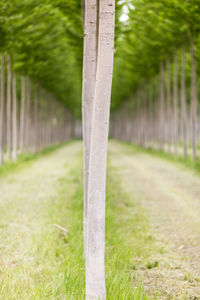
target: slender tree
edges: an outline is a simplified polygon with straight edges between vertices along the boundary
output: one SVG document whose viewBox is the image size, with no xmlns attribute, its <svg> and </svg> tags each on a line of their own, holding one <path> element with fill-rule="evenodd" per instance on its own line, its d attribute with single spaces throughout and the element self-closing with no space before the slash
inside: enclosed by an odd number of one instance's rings
<svg viewBox="0 0 200 300">
<path fill-rule="evenodd" d="M 97 0 L 85 0 L 84 3 L 85 10 L 84 17 L 84 47 L 83 70 L 83 77 L 82 100 L 82 114 L 83 134 L 84 156 L 84 240 L 85 250 L 86 252 L 87 217 L 88 188 L 89 168 L 90 147 L 91 139 L 92 116 L 93 110 L 94 96 L 95 86 L 96 72 L 97 50 Z"/>
<path fill-rule="evenodd" d="M 88 215 L 87 238 L 86 272 L 86 300 L 92 299 L 97 300 L 106 298 L 105 281 L 105 195 L 106 173 L 107 148 L 109 121 L 110 100 L 113 66 L 114 44 L 115 5 L 115 0 L 101 0 L 99 4 L 99 23 L 98 46 L 97 72 L 96 76 L 95 93 L 93 111 L 90 157 L 89 166 L 88 201 Z"/>
<path fill-rule="evenodd" d="M 160 117 L 159 124 L 160 122 L 159 130 L 159 134 L 160 150 L 163 150 L 164 148 L 164 141 L 165 127 L 165 123 L 164 100 L 164 73 L 163 62 L 161 62 L 160 65 L 160 114 L 159 119 Z"/>
<path fill-rule="evenodd" d="M 174 120 L 173 124 L 174 130 L 174 154 L 177 155 L 178 153 L 178 65 L 177 54 L 177 50 L 175 46 L 174 51 L 174 70 L 173 87 L 173 97 L 174 115 Z"/>
<path fill-rule="evenodd" d="M 190 36 L 190 42 L 191 62 L 191 89 L 190 87 L 191 95 L 190 103 L 191 107 L 190 113 L 191 121 L 191 132 L 192 152 L 192 156 L 194 160 L 196 157 L 196 142 L 197 144 L 196 137 L 196 131 L 197 111 L 197 88 L 196 69 L 196 61 L 195 56 L 194 43 L 192 33 Z"/>
<path fill-rule="evenodd" d="M 2 53 L 1 56 L 1 78 L 0 89 L 1 87 L 0 96 L 0 165 L 4 164 L 3 163 L 4 157 L 3 158 L 4 152 L 4 145 L 3 141 L 4 135 L 4 68 L 5 60 L 4 53 Z"/>
<path fill-rule="evenodd" d="M 12 83 L 11 60 L 10 55 L 8 55 L 7 60 L 7 105 L 6 109 L 7 121 L 7 126 L 6 130 L 7 134 L 7 149 L 8 159 L 11 159 L 11 154 L 12 136 L 11 118 L 11 87 Z"/>
<path fill-rule="evenodd" d="M 169 55 L 167 55 L 166 64 L 167 73 L 166 88 L 167 106 L 167 133 L 168 149 L 168 153 L 172 152 L 171 151 L 171 130 L 172 126 L 171 121 L 171 92 L 170 75 L 170 62 Z"/>
<path fill-rule="evenodd" d="M 185 40 L 182 45 L 182 52 L 181 71 L 181 118 L 183 138 L 183 144 L 184 148 L 183 150 L 184 158 L 188 157 L 187 156 L 187 113 L 186 98 L 186 94 L 185 77 L 186 61 L 186 57 Z"/>
<path fill-rule="evenodd" d="M 24 129 L 25 121 L 25 100 L 26 84 L 26 80 L 24 76 L 22 76 L 21 81 L 21 100 L 20 117 L 20 141 L 19 139 L 20 145 L 20 153 L 23 153 L 24 147 L 24 137 L 25 127 Z"/>
<path fill-rule="evenodd" d="M 39 89 L 38 82 L 36 82 L 35 87 L 34 104 L 34 114 L 33 118 L 34 126 L 34 133 L 33 144 L 34 152 L 36 152 L 38 148 L 38 124 L 39 126 L 38 121 L 39 123 L 38 114 L 38 99 Z"/>
<path fill-rule="evenodd" d="M 16 82 L 16 74 L 17 73 L 13 72 L 12 77 L 12 87 L 13 95 L 12 93 L 13 99 L 12 116 L 12 157 L 13 161 L 17 161 L 17 99 Z"/>
<path fill-rule="evenodd" d="M 26 81 L 26 103 L 25 108 L 26 106 L 25 123 L 25 142 L 26 150 L 29 150 L 30 137 L 31 125 L 31 82 L 29 78 L 27 78 Z"/>
</svg>

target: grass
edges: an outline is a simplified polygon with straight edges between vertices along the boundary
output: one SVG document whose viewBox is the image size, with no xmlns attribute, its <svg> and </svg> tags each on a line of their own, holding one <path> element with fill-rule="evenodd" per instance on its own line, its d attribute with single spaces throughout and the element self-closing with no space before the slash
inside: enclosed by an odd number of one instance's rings
<svg viewBox="0 0 200 300">
<path fill-rule="evenodd" d="M 22 169 L 25 165 L 26 168 L 28 163 L 31 164 L 34 160 L 38 158 L 49 154 L 63 146 L 70 144 L 74 140 L 70 140 L 70 141 L 62 143 L 47 147 L 36 153 L 27 153 L 19 154 L 16 162 L 7 160 L 6 157 L 6 153 L 4 154 L 5 158 L 4 164 L 1 166 L 0 167 L 0 176 L 5 175 L 11 172 L 15 172 Z"/>
<path fill-rule="evenodd" d="M 0 299 L 13 300 L 41 300 L 45 299 L 52 300 L 59 299 L 64 300 L 80 300 L 85 299 L 85 283 L 83 249 L 83 229 L 82 225 L 83 205 L 83 195 L 81 169 L 82 159 L 80 154 L 75 161 L 71 162 L 69 174 L 59 179 L 59 187 L 56 196 L 48 199 L 41 212 L 41 216 L 38 220 L 37 227 L 30 237 L 30 244 L 26 251 L 25 257 L 21 260 L 14 260 L 11 266 L 4 266 L 0 264 Z M 148 218 L 143 210 L 128 197 L 130 196 L 123 192 L 117 177 L 117 170 L 112 170 L 109 164 L 108 171 L 108 175 L 106 209 L 106 274 L 107 296 L 107 300 L 141 300 L 160 299 L 155 296 L 152 298 L 145 293 L 142 283 L 135 281 L 135 271 L 140 264 L 147 268 L 148 260 L 154 250 L 155 251 L 154 239 L 149 235 L 148 228 Z M 52 225 L 57 222 L 62 226 L 67 229 L 67 235 Z M 22 160 L 25 167 L 26 161 Z M 11 242 L 15 244 L 15 239 Z"/>
<path fill-rule="evenodd" d="M 168 152 L 157 149 L 150 147 L 145 148 L 141 146 L 133 144 L 129 142 L 121 142 L 131 147 L 131 149 L 141 153 L 145 153 L 150 154 L 154 156 L 162 158 L 171 162 L 179 164 L 179 166 L 185 167 L 192 170 L 197 171 L 195 172 L 200 173 L 200 157 L 196 157 L 195 161 L 191 156 L 189 156 L 186 158 L 183 157 L 182 152 L 181 155 L 179 150 L 179 153 L 176 157 L 173 152 L 169 153 Z M 200 147 L 199 145 L 198 149 Z"/>
</svg>

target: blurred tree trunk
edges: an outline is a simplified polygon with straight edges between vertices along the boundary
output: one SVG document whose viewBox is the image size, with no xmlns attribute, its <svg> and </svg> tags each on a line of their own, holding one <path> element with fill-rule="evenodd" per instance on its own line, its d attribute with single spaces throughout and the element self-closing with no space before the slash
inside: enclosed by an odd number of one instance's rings
<svg viewBox="0 0 200 300">
<path fill-rule="evenodd" d="M 7 114 L 7 126 L 6 130 L 7 134 L 7 147 L 8 159 L 11 159 L 11 154 L 12 136 L 11 118 L 11 89 L 12 79 L 11 64 L 11 60 L 10 55 L 8 55 L 7 60 L 7 108 L 6 106 Z"/>
<path fill-rule="evenodd" d="M 83 77 L 82 100 L 82 113 L 83 135 L 84 157 L 84 247 L 86 252 L 87 228 L 87 215 L 88 189 L 89 167 L 90 147 L 91 139 L 91 135 L 92 119 L 94 98 L 95 84 L 96 77 L 97 45 L 97 0 L 85 0 L 85 12 L 84 17 L 85 21 L 84 28 L 84 47 L 83 70 Z"/>
<path fill-rule="evenodd" d="M 175 46 L 174 51 L 174 70 L 173 87 L 173 95 L 174 113 L 174 149 L 174 154 L 177 155 L 178 153 L 178 67 L 177 54 L 177 50 Z"/>
<path fill-rule="evenodd" d="M 25 119 L 25 100 L 26 94 L 25 96 L 26 90 L 26 81 L 24 76 L 22 76 L 21 81 L 21 100 L 20 117 L 20 153 L 23 153 L 24 147 L 24 135 L 25 127 L 24 129 Z"/>
<path fill-rule="evenodd" d="M 17 73 L 13 72 L 12 79 L 12 96 L 13 100 L 12 115 L 12 157 L 13 161 L 17 161 L 17 105 L 16 82 L 16 74 Z"/>
<path fill-rule="evenodd" d="M 25 140 L 26 150 L 29 150 L 30 148 L 30 140 L 31 122 L 31 83 L 29 78 L 27 78 L 26 81 L 26 109 L 25 120 Z"/>
<path fill-rule="evenodd" d="M 190 101 L 191 109 L 190 107 L 191 123 L 191 132 L 192 152 L 192 156 L 194 160 L 196 157 L 196 131 L 197 111 L 197 87 L 196 68 L 196 61 L 195 56 L 194 43 L 192 33 L 190 36 L 190 41 L 191 61 L 191 97 Z"/>
<path fill-rule="evenodd" d="M 172 152 L 171 151 L 171 131 L 172 127 L 171 120 L 171 93 L 170 74 L 170 60 L 168 55 L 167 58 L 166 62 L 167 74 L 166 88 L 167 96 L 167 131 L 168 149 L 168 153 Z"/>
<path fill-rule="evenodd" d="M 98 52 L 97 69 L 95 91 L 94 105 L 92 126 L 89 168 L 88 199 L 88 215 L 87 238 L 86 274 L 86 299 L 102 300 L 106 298 L 105 281 L 105 196 L 106 174 L 107 149 L 109 122 L 110 102 L 112 78 L 114 49 L 114 35 L 115 13 L 115 0 L 101 0 L 99 8 L 99 24 L 98 47 Z"/>
<path fill-rule="evenodd" d="M 186 57 L 185 42 L 183 42 L 182 47 L 182 60 L 181 65 L 182 63 L 181 70 L 181 112 L 182 130 L 183 136 L 184 154 L 184 158 L 188 157 L 187 156 L 187 116 L 186 97 L 186 91 L 185 80 L 186 62 Z"/>
<path fill-rule="evenodd" d="M 38 121 L 39 123 L 38 116 L 38 87 L 39 89 L 38 84 L 38 82 L 36 82 L 35 87 L 34 104 L 34 114 L 33 118 L 34 126 L 34 137 L 33 146 L 34 152 L 37 152 L 38 146 Z"/>
<path fill-rule="evenodd" d="M 4 160 L 4 125 L 4 90 L 4 77 L 5 61 L 5 57 L 3 52 L 1 55 L 1 79 L 0 88 L 1 86 L 0 97 L 1 97 L 0 100 L 0 165 L 2 165 Z"/>
<path fill-rule="evenodd" d="M 164 144 L 165 128 L 164 111 L 164 75 L 163 64 L 161 61 L 160 66 L 160 113 L 159 136 L 160 150 L 164 151 Z"/>
<path fill-rule="evenodd" d="M 153 121 L 154 123 L 153 114 L 153 85 L 152 80 L 150 80 L 149 91 L 149 145 L 151 148 L 153 141 Z"/>
</svg>

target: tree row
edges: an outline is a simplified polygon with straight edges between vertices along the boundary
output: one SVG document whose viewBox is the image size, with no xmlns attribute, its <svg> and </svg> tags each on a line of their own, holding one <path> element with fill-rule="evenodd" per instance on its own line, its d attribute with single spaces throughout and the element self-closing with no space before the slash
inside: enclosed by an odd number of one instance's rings
<svg viewBox="0 0 200 300">
<path fill-rule="evenodd" d="M 1 57 L 0 97 L 0 164 L 2 165 L 5 159 L 16 161 L 19 153 L 30 152 L 36 152 L 46 147 L 60 143 L 74 137 L 74 118 L 71 112 L 60 102 L 56 98 L 56 97 L 43 88 L 41 86 L 38 81 L 34 81 L 24 75 L 20 75 L 13 71 L 10 55 L 6 55 L 2 52 Z"/>
<path fill-rule="evenodd" d="M 176 156 L 182 150 L 185 159 L 190 153 L 195 160 L 197 154 L 197 150 L 199 141 L 200 121 L 198 98 L 198 82 L 196 66 L 196 60 L 194 42 L 191 35 L 189 40 L 183 42 L 180 49 L 174 47 L 173 60 L 169 61 L 171 57 L 167 56 L 165 62 L 161 61 L 158 75 L 147 81 L 143 81 L 132 95 L 130 100 L 125 102 L 113 115 L 112 122 L 112 133 L 113 137 L 124 140 L 133 142 L 142 146 L 149 147 L 156 147 L 163 151 L 166 147 L 169 153 L 173 151 Z"/>
</svg>

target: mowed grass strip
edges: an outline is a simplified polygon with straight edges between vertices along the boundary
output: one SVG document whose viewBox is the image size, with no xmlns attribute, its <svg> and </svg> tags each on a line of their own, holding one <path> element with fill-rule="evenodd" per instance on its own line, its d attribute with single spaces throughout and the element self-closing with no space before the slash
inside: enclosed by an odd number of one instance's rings
<svg viewBox="0 0 200 300">
<path fill-rule="evenodd" d="M 57 195 L 47 201 L 42 213 L 43 217 L 39 219 L 40 224 L 37 224 L 37 231 L 32 234 L 30 246 L 26 253 L 26 257 L 18 263 L 17 260 L 7 270 L 2 265 L 0 276 L 0 299 L 15 299 L 25 300 L 34 299 L 38 300 L 49 299 L 67 299 L 80 300 L 85 299 L 85 273 L 83 251 L 83 200 L 82 177 L 82 156 L 80 153 L 71 164 L 70 171 L 66 176 L 59 179 L 59 187 Z M 148 232 L 148 219 L 143 210 L 129 198 L 131 197 L 122 191 L 117 174 L 117 170 L 111 168 L 110 163 L 108 167 L 107 186 L 106 215 L 106 273 L 107 299 L 113 300 L 118 299 L 132 299 L 136 300 L 141 299 L 153 299 L 149 296 L 145 295 L 142 283 L 134 281 L 135 268 L 143 261 L 148 261 L 148 258 L 154 249 L 154 241 Z M 57 227 L 53 224 L 58 224 L 67 230 L 67 233 Z"/>
</svg>

